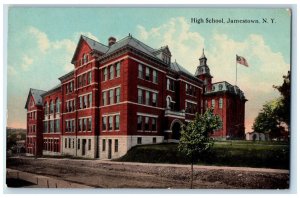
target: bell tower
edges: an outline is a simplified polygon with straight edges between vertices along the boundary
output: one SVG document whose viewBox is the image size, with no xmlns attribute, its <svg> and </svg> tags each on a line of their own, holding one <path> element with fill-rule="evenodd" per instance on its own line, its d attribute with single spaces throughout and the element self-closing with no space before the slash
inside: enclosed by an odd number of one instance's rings
<svg viewBox="0 0 300 198">
<path fill-rule="evenodd" d="M 200 79 L 204 82 L 204 85 L 206 89 L 210 90 L 211 86 L 211 83 L 213 76 L 211 76 L 209 67 L 208 67 L 207 63 L 207 59 L 204 53 L 204 48 L 203 51 L 202 55 L 199 59 L 199 63 L 200 63 L 196 70 L 195 77 L 199 78 Z"/>
</svg>

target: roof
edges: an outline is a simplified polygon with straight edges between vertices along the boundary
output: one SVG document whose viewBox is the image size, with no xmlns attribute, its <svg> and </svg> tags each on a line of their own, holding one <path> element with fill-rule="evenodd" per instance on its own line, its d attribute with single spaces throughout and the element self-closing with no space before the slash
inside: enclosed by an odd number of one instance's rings
<svg viewBox="0 0 300 198">
<path fill-rule="evenodd" d="M 32 95 L 35 102 L 36 106 L 42 106 L 43 104 L 43 100 L 41 96 L 44 92 L 45 94 L 45 91 L 36 89 L 30 88 L 29 92 L 25 106 L 26 110 L 29 102 L 30 96 L 31 95 Z"/>
<path fill-rule="evenodd" d="M 106 53 L 109 47 L 90 38 L 83 35 L 81 35 L 82 39 L 86 41 L 89 46 L 92 50 L 95 50 L 102 53 Z"/>
<path fill-rule="evenodd" d="M 58 79 L 62 81 L 63 80 L 69 77 L 74 74 L 74 70 L 73 70 L 68 73 L 58 78 Z"/>
<path fill-rule="evenodd" d="M 206 96 L 208 94 L 216 93 L 227 92 L 234 94 L 235 95 L 241 96 L 240 97 L 245 99 L 244 93 L 238 86 L 234 85 L 232 85 L 226 81 L 220 81 L 222 82 L 217 82 L 212 84 L 212 87 L 210 91 L 206 92 Z"/>
<path fill-rule="evenodd" d="M 54 92 L 55 91 L 60 89 L 61 88 L 61 84 L 59 84 L 55 86 L 54 87 L 40 95 L 43 97 L 49 94 Z"/>
<path fill-rule="evenodd" d="M 174 71 L 179 72 L 185 73 L 189 75 L 194 77 L 192 73 L 191 73 L 182 66 L 180 65 L 176 62 L 172 62 L 170 66 L 170 69 Z"/>
</svg>

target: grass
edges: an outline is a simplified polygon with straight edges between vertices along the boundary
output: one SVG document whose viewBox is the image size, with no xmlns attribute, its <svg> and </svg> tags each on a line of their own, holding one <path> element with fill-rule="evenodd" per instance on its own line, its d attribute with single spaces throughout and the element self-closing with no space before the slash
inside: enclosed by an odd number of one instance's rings
<svg viewBox="0 0 300 198">
<path fill-rule="evenodd" d="M 290 157 L 288 144 L 280 143 L 267 143 L 243 141 L 217 141 L 209 152 L 203 154 L 197 164 L 208 165 L 231 166 L 258 167 L 284 169 L 289 169 L 289 161 Z M 126 155 L 116 160 L 119 161 L 143 162 L 148 163 L 166 163 L 189 164 L 189 159 L 183 154 L 179 152 L 176 143 L 167 143 L 169 144 L 141 145 L 131 148 Z"/>
</svg>

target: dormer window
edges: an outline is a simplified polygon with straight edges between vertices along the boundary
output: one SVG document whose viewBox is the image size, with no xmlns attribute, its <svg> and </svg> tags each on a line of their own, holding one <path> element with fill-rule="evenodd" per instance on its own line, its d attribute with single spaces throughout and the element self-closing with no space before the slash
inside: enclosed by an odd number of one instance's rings
<svg viewBox="0 0 300 198">
<path fill-rule="evenodd" d="M 163 58 L 163 62 L 167 63 L 165 64 L 170 64 L 170 57 L 164 54 L 163 53 L 162 60 Z"/>
</svg>

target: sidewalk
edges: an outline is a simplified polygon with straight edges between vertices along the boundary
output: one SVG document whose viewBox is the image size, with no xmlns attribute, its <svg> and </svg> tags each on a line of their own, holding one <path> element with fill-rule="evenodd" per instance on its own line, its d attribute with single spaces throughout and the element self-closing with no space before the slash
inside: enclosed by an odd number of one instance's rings
<svg viewBox="0 0 300 198">
<path fill-rule="evenodd" d="M 185 164 L 173 164 L 153 163 L 149 163 L 129 162 L 120 162 L 108 160 L 95 159 L 89 160 L 79 159 L 59 158 L 46 158 L 40 157 L 42 158 L 37 158 L 36 160 L 40 159 L 47 160 L 71 161 L 84 162 L 89 162 L 93 164 L 114 164 L 119 165 L 140 166 L 151 166 L 156 167 L 185 168 L 190 168 L 189 164 L 183 165 Z M 194 165 L 194 169 L 218 170 L 222 170 L 243 171 L 253 172 L 274 173 L 279 173 L 288 174 L 290 170 L 283 169 L 279 169 L 261 168 L 241 167 L 218 166 L 197 165 Z M 20 158 L 24 158 L 25 157 L 18 157 Z M 27 159 L 29 159 L 30 158 L 25 158 Z"/>
</svg>

